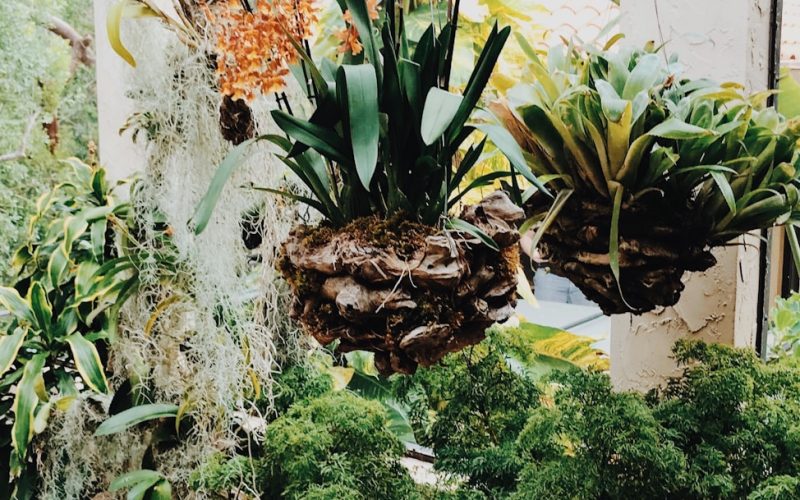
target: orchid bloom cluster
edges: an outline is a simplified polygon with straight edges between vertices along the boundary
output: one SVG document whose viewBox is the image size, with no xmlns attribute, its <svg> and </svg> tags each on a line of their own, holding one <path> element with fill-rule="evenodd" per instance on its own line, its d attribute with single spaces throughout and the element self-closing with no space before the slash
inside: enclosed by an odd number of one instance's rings
<svg viewBox="0 0 800 500">
<path fill-rule="evenodd" d="M 343 17 L 347 27 L 336 34 L 337 38 L 342 42 L 337 50 L 341 53 L 349 52 L 353 55 L 359 55 L 363 50 L 363 46 L 360 40 L 358 32 L 353 22 L 350 10 L 345 10 Z M 366 2 L 369 18 L 376 21 L 379 17 L 377 0 L 367 0 Z"/>
<path fill-rule="evenodd" d="M 205 11 L 216 31 L 217 43 L 217 69 L 221 93 L 236 99 L 251 100 L 260 94 L 266 94 L 282 90 L 291 65 L 297 61 L 298 55 L 291 41 L 291 36 L 298 40 L 308 40 L 312 34 L 312 27 L 318 20 L 316 8 L 312 0 L 276 0 L 258 2 L 254 12 L 245 11 L 239 0 L 218 3 Z"/>
</svg>

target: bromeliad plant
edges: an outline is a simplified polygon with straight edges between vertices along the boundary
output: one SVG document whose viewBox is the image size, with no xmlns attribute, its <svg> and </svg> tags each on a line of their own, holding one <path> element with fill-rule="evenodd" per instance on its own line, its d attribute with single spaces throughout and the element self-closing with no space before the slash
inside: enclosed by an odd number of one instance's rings
<svg viewBox="0 0 800 500">
<path fill-rule="evenodd" d="M 486 140 L 471 145 L 463 154 L 458 151 L 476 129 L 468 123 L 510 31 L 494 27 L 462 94 L 447 90 L 456 22 L 447 23 L 438 33 L 432 24 L 414 47 L 406 38 L 401 17 L 391 9 L 385 13 L 385 22 L 372 21 L 365 0 L 349 0 L 346 5 L 360 38 L 367 63 L 318 68 L 299 44 L 295 44 L 310 75 L 309 92 L 317 107 L 307 120 L 277 109 L 272 115 L 276 123 L 290 137 L 264 136 L 284 150 L 283 160 L 309 190 L 311 195 L 265 188 L 311 206 L 322 214 L 324 221 L 315 227 L 297 226 L 285 243 L 279 265 L 296 295 L 294 313 L 308 332 L 325 345 L 337 340 L 340 351 L 365 350 L 376 352 L 376 364 L 382 372 L 412 372 L 418 364 L 430 365 L 446 354 L 482 340 L 486 326 L 511 315 L 515 301 L 518 232 L 513 225 L 524 215 L 503 193 L 495 193 L 478 205 L 464 208 L 459 219 L 450 215 L 466 192 L 510 173 L 495 173 L 478 178 L 462 190 L 458 185 L 479 160 Z M 227 157 L 194 219 L 199 231 L 204 227 L 226 176 L 235 165 L 245 143 Z"/>
<path fill-rule="evenodd" d="M 30 444 L 34 435 L 45 430 L 50 412 L 66 408 L 84 389 L 107 394 L 109 387 L 105 376 L 103 358 L 106 344 L 115 332 L 117 316 L 123 303 L 136 290 L 138 282 L 132 261 L 122 253 L 117 228 L 124 227 L 129 205 L 116 199 L 105 177 L 105 171 L 73 159 L 74 176 L 70 181 L 56 187 L 37 201 L 37 212 L 31 221 L 27 240 L 16 253 L 13 263 L 17 272 L 16 282 L 10 287 L 0 287 L 0 324 L 4 333 L 0 337 L 0 426 L 0 449 L 4 455 L 1 467 L 8 467 L 11 477 L 18 478 L 17 495 L 23 499 L 33 483 L 25 477 Z"/>
<path fill-rule="evenodd" d="M 799 198 L 796 143 L 800 129 L 795 121 L 786 121 L 772 108 L 764 107 L 769 92 L 746 95 L 738 84 L 717 85 L 709 81 L 681 79 L 676 61 L 665 62 L 664 55 L 652 49 L 611 51 L 560 45 L 551 49 L 545 62 L 528 46 L 531 72 L 538 81 L 517 87 L 508 94 L 511 107 L 500 105 L 493 108 L 528 156 L 533 171 L 558 194 L 552 205 L 538 194 L 529 199 L 527 210 L 541 222 L 534 239 L 555 273 L 568 277 L 609 314 L 627 312 L 640 313 L 676 303 L 683 288 L 681 277 L 685 271 L 703 271 L 716 262 L 710 251 L 749 231 L 789 221 Z"/>
</svg>

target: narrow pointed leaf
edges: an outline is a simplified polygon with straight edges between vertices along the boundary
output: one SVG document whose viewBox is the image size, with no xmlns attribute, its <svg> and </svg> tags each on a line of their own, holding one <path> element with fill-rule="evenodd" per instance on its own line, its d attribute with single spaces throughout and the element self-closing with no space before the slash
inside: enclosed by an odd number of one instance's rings
<svg viewBox="0 0 800 500">
<path fill-rule="evenodd" d="M 496 242 L 482 230 L 468 222 L 458 218 L 450 218 L 446 225 L 448 229 L 464 232 L 472 235 L 479 239 L 482 243 L 496 251 L 500 251 Z"/>
<path fill-rule="evenodd" d="M 106 420 L 99 426 L 95 432 L 95 436 L 103 436 L 117 433 L 143 422 L 161 418 L 175 417 L 178 413 L 179 407 L 173 404 L 147 404 L 130 408 L 113 416 Z"/>
</svg>

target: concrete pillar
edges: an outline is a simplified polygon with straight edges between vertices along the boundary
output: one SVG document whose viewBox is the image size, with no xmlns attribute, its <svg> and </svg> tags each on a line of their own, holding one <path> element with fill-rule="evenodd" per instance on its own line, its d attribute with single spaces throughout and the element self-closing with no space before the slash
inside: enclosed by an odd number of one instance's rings
<svg viewBox="0 0 800 500">
<path fill-rule="evenodd" d="M 640 316 L 620 315 L 612 318 L 611 337 L 611 376 L 617 389 L 648 390 L 680 372 L 671 358 L 671 347 L 678 339 L 687 337 L 739 346 L 754 346 L 756 334 L 759 269 L 758 238 L 749 235 L 739 239 L 744 245 L 721 248 L 714 250 L 718 265 L 704 273 L 693 273 L 685 277 L 686 289 L 676 306 Z M 668 54 L 676 53 L 686 68 L 688 77 L 707 77 L 720 81 L 735 81 L 743 83 L 751 90 L 767 89 L 770 47 L 770 0 L 621 0 L 622 17 L 620 31 L 626 34 L 625 43 L 642 46 L 646 41 L 667 42 L 666 50 Z"/>
<path fill-rule="evenodd" d="M 127 96 L 127 76 L 132 69 L 126 62 L 113 51 L 108 40 L 106 22 L 108 7 L 118 0 L 94 0 L 95 30 L 96 77 L 99 137 L 99 156 L 101 164 L 107 169 L 107 174 L 112 181 L 127 177 L 144 169 L 146 159 L 143 145 L 133 143 L 130 132 L 120 135 L 120 129 L 135 110 L 133 103 Z M 125 26 L 123 26 L 123 38 L 125 33 Z"/>
</svg>

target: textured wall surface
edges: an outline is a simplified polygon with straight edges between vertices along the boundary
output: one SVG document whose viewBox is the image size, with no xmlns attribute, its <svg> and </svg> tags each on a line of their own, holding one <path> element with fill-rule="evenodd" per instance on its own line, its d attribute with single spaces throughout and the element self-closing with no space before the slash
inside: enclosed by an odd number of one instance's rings
<svg viewBox="0 0 800 500">
<path fill-rule="evenodd" d="M 759 272 L 757 238 L 748 236 L 747 244 L 718 249 L 714 252 L 719 264 L 704 273 L 693 273 L 686 276 L 686 289 L 677 305 L 640 316 L 623 315 L 612 318 L 611 349 L 611 375 L 616 387 L 622 389 L 648 390 L 679 372 L 670 356 L 670 348 L 678 338 L 689 337 L 739 346 L 754 345 L 756 329 Z M 711 78 L 720 81 L 736 81 L 744 83 L 753 90 L 766 88 L 769 59 L 769 0 L 622 0 L 621 31 L 626 34 L 627 43 L 642 44 L 650 40 L 666 44 L 667 54 L 677 53 L 690 76 Z"/>
<path fill-rule="evenodd" d="M 108 8 L 113 2 L 109 0 L 94 0 L 95 26 L 95 39 L 99 141 L 100 160 L 106 168 L 109 175 L 114 180 L 124 178 L 144 169 L 145 154 L 142 147 L 133 143 L 129 133 L 120 136 L 120 129 L 134 111 L 132 101 L 126 96 L 127 86 L 125 77 L 131 70 L 130 66 L 113 51 L 108 40 L 106 22 Z M 127 29 L 123 21 L 123 40 Z"/>
</svg>

